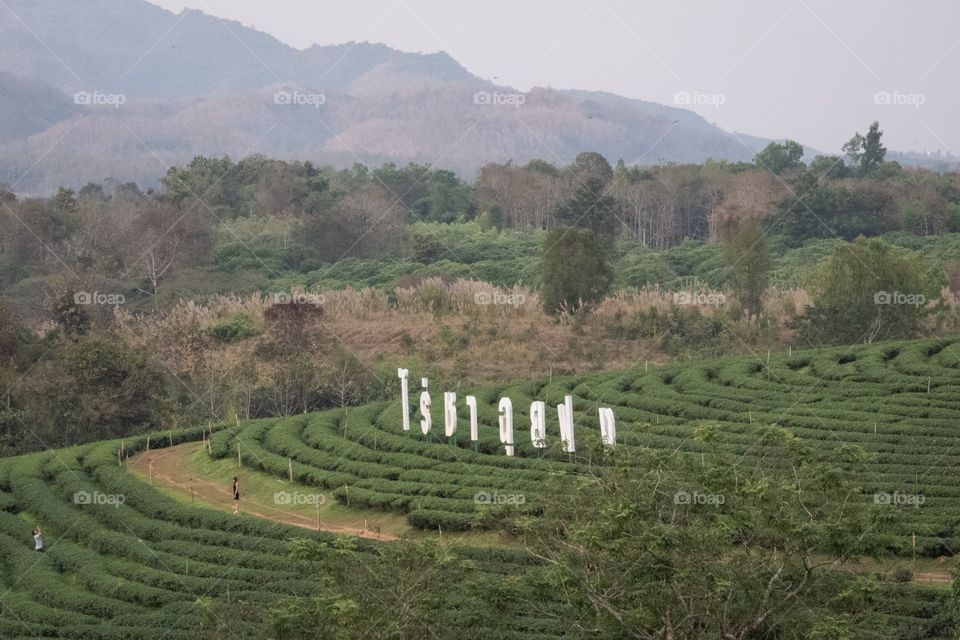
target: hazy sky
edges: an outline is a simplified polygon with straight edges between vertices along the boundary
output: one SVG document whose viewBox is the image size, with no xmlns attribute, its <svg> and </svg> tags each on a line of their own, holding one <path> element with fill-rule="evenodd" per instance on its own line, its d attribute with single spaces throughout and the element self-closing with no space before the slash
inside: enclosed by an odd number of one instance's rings
<svg viewBox="0 0 960 640">
<path fill-rule="evenodd" d="M 385 43 L 405 51 L 446 51 L 476 75 L 524 90 L 537 86 L 602 90 L 672 105 L 678 91 L 693 95 L 693 109 L 724 128 L 769 137 L 791 137 L 821 150 L 836 152 L 855 130 L 865 131 L 870 121 L 879 119 L 889 148 L 960 153 L 960 127 L 956 126 L 960 103 L 960 3 L 955 0 L 740 0 L 736 2 L 676 0 L 354 0 L 334 2 L 315 0 L 152 0 L 173 12 L 188 6 L 262 30 L 295 47 L 366 40 Z"/>
</svg>

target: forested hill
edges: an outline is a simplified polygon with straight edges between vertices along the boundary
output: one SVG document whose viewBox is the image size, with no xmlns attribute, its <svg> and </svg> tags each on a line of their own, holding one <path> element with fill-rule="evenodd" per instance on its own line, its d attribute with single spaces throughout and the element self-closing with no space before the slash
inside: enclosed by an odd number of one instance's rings
<svg viewBox="0 0 960 640">
<path fill-rule="evenodd" d="M 538 156 L 565 164 L 587 148 L 628 163 L 701 162 L 706 159 L 749 160 L 768 141 L 724 131 L 682 105 L 669 106 L 602 93 L 535 88 L 525 93 L 476 77 L 446 53 L 407 53 L 381 44 L 354 42 L 295 49 L 262 32 L 189 9 L 176 15 L 141 0 L 82 0 L 11 0 L 0 14 L 0 71 L 12 76 L 4 80 L 4 99 L 0 101 L 0 182 L 15 183 L 23 193 L 49 193 L 63 185 L 77 187 L 109 177 L 152 187 L 168 165 L 184 163 L 198 155 L 239 157 L 255 152 L 283 159 L 302 159 L 345 168 L 358 161 L 374 165 L 389 161 L 435 163 L 470 178 L 487 161 L 523 163 Z M 37 109 L 43 117 L 24 124 L 17 110 L 37 103 L 38 83 L 45 83 L 45 105 L 73 107 Z M 289 103 L 277 103 L 277 93 L 295 96 Z"/>
</svg>

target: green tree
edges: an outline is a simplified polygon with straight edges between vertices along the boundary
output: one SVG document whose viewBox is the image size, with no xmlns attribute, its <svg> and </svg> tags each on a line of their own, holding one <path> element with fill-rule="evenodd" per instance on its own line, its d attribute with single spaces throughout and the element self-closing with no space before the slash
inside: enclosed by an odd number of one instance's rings
<svg viewBox="0 0 960 640">
<path fill-rule="evenodd" d="M 89 182 L 85 186 L 80 189 L 77 195 L 79 199 L 89 200 L 93 201 L 102 202 L 106 201 L 108 197 L 102 185 L 97 183 Z"/>
<path fill-rule="evenodd" d="M 831 179 L 840 179 L 850 176 L 850 170 L 844 162 L 843 158 L 839 156 L 834 156 L 818 155 L 809 163 L 808 172 L 814 176 L 816 180 L 821 182 Z"/>
<path fill-rule="evenodd" d="M 22 324 L 12 309 L 4 302 L 0 300 L 0 364 L 12 363 L 20 349 L 21 345 L 30 341 L 30 333 Z"/>
<path fill-rule="evenodd" d="M 884 162 L 886 150 L 881 141 L 883 133 L 879 128 L 879 121 L 874 121 L 870 126 L 865 136 L 858 132 L 842 147 L 851 167 L 858 175 L 863 176 L 867 175 L 873 170 Z"/>
<path fill-rule="evenodd" d="M 822 630 L 821 617 L 843 597 L 850 612 L 864 605 L 855 580 L 840 578 L 835 566 L 846 562 L 853 548 L 867 552 L 884 531 L 873 526 L 871 540 L 863 540 L 870 516 L 857 493 L 866 455 L 854 446 L 838 450 L 829 463 L 814 462 L 809 450 L 784 428 L 760 427 L 741 435 L 751 440 L 749 462 L 727 453 L 718 424 L 705 423 L 695 430 L 705 456 L 670 450 L 619 449 L 605 453 L 608 465 L 589 465 L 591 472 L 577 478 L 559 478 L 544 488 L 544 516 L 519 519 L 517 528 L 527 545 L 544 564 L 534 571 L 532 602 L 546 597 L 562 603 L 568 628 L 581 638 L 719 638 L 743 640 L 749 638 L 807 639 L 815 628 Z"/>
<path fill-rule="evenodd" d="M 161 181 L 165 189 L 165 198 L 176 206 L 206 206 L 222 217 L 230 217 L 239 214 L 241 199 L 241 180 L 235 164 L 229 157 L 215 158 L 207 158 L 200 156 L 195 158 L 186 167 L 171 167 Z"/>
<path fill-rule="evenodd" d="M 790 170 L 803 167 L 802 158 L 805 150 L 798 142 L 787 140 L 783 143 L 771 142 L 755 156 L 754 161 L 757 167 L 768 170 L 778 175 Z"/>
<path fill-rule="evenodd" d="M 449 223 L 454 222 L 461 218 L 471 218 L 476 214 L 471 202 L 471 188 L 452 172 L 444 170 L 434 170 L 427 173 L 424 180 L 426 187 L 426 195 L 413 203 L 412 210 L 417 219 L 425 221 L 433 221 Z"/>
<path fill-rule="evenodd" d="M 877 238 L 861 238 L 840 247 L 818 267 L 810 289 L 814 301 L 793 324 L 800 335 L 812 343 L 856 343 L 915 336 L 922 320 L 932 312 L 930 304 L 941 302 L 940 293 L 945 282 L 942 271 L 932 269 L 925 264 L 921 254 L 894 247 Z"/>
<path fill-rule="evenodd" d="M 455 638 L 469 640 L 492 637 L 483 633 L 489 630 L 506 630 L 503 615 L 515 610 L 518 604 L 497 602 L 491 596 L 494 590 L 474 562 L 461 558 L 447 545 L 437 542 L 406 541 L 377 547 L 371 552 L 357 551 L 355 540 L 340 538 L 329 545 L 301 539 L 290 541 L 291 556 L 302 563 L 304 573 L 318 575 L 319 593 L 310 597 L 285 597 L 269 609 L 267 636 L 279 640 L 399 640 L 409 638 Z"/>
<path fill-rule="evenodd" d="M 343 258 L 356 255 L 361 252 L 364 238 L 370 224 L 362 215 L 345 213 L 337 210 L 324 212 L 304 218 L 300 239 L 308 255 L 321 262 L 334 263 Z"/>
<path fill-rule="evenodd" d="M 560 170 L 554 165 L 542 159 L 531 159 L 525 167 L 529 171 L 537 172 L 548 176 L 555 177 L 560 176 Z"/>
<path fill-rule="evenodd" d="M 241 599 L 212 598 L 208 596 L 202 596 L 195 601 L 199 619 L 196 631 L 199 640 L 231 640 L 237 637 L 244 630 L 248 630 L 261 622 L 261 609 L 256 603 Z"/>
<path fill-rule="evenodd" d="M 78 204 L 75 192 L 71 189 L 60 187 L 54 197 L 53 200 L 55 208 L 63 214 L 72 215 L 76 214 L 78 210 Z"/>
<path fill-rule="evenodd" d="M 568 227 L 557 227 L 546 235 L 542 260 L 543 306 L 546 312 L 552 314 L 558 313 L 562 308 L 573 309 L 582 304 L 589 305 L 602 299 L 612 283 L 612 272 L 608 264 L 603 248 L 591 230 Z"/>
<path fill-rule="evenodd" d="M 136 183 L 132 182 L 125 182 L 127 183 L 118 184 L 114 186 L 112 197 L 117 200 L 125 202 L 135 202 L 141 200 L 144 196 Z"/>
<path fill-rule="evenodd" d="M 740 224 L 730 235 L 724 253 L 724 260 L 729 272 L 729 283 L 743 310 L 749 316 L 759 316 L 763 309 L 763 297 L 767 287 L 773 263 L 771 258 L 765 229 L 755 221 L 749 220 Z"/>
<path fill-rule="evenodd" d="M 492 229 L 499 231 L 503 228 L 504 220 L 504 213 L 502 207 L 499 205 L 493 205 L 478 218 L 483 230 Z"/>
<path fill-rule="evenodd" d="M 11 404 L 23 410 L 23 421 L 20 426 L 18 445 L 21 451 L 57 446 L 63 446 L 100 439 L 127 436 L 160 426 L 169 416 L 169 402 L 173 396 L 161 371 L 141 352 L 127 347 L 108 334 L 91 333 L 68 341 L 55 335 L 47 339 L 48 357 L 23 372 L 10 394 Z"/>
<path fill-rule="evenodd" d="M 586 177 L 576 188 L 572 197 L 563 202 L 555 212 L 554 217 L 558 224 L 570 227 L 577 227 L 591 230 L 595 236 L 605 241 L 611 241 L 616 228 L 617 220 L 613 212 L 617 202 L 606 192 L 605 182 L 596 177 Z"/>
<path fill-rule="evenodd" d="M 391 202 L 398 201 L 401 211 L 408 212 L 417 220 L 451 222 L 461 218 L 471 218 L 476 214 L 471 201 L 471 188 L 452 172 L 445 170 L 433 170 L 429 166 L 412 163 L 399 169 L 394 163 L 387 163 L 369 173 L 374 183 L 383 188 L 389 193 Z"/>
<path fill-rule="evenodd" d="M 576 157 L 574 161 L 567 169 L 573 174 L 574 180 L 580 182 L 584 182 L 589 179 L 596 179 L 604 186 L 609 183 L 613 176 L 613 170 L 609 163 L 601 154 L 594 152 L 581 152 Z"/>
<path fill-rule="evenodd" d="M 845 185 L 828 181 L 822 182 L 810 171 L 797 175 L 790 181 L 792 193 L 777 202 L 771 228 L 783 234 L 790 246 L 798 246 L 810 238 L 829 238 L 838 237 L 845 240 L 851 240 L 861 235 L 872 236 L 891 230 L 896 206 L 890 191 L 871 181 L 872 189 L 863 184 Z"/>
</svg>

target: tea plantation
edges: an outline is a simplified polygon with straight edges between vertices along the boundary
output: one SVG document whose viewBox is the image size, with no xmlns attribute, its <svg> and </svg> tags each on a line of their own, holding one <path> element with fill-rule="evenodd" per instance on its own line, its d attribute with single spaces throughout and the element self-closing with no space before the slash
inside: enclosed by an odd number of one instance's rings
<svg viewBox="0 0 960 640">
<path fill-rule="evenodd" d="M 0 606 L 0 638 L 30 638 L 191 640 L 198 638 L 205 598 L 221 603 L 242 602 L 264 609 L 284 598 L 308 597 L 317 591 L 320 575 L 310 575 L 311 564 L 291 556 L 291 539 L 312 539 L 331 562 L 344 552 L 334 536 L 183 504 L 154 490 L 117 464 L 117 442 L 93 445 L 4 460 L 0 465 Z M 521 553 L 506 550 L 459 548 L 456 553 L 493 578 L 515 574 L 532 561 Z M 543 616 L 503 617 L 500 622 L 512 631 L 510 637 L 561 638 L 555 607 L 547 606 Z M 228 637 L 263 638 L 262 627 L 232 620 Z M 30 530 L 37 523 L 43 528 L 47 552 L 34 552 Z M 357 539 L 350 553 L 373 555 L 376 543 Z M 200 430 L 173 434 L 174 444 L 201 437 Z M 123 495 L 122 504 L 98 503 L 98 496 Z M 443 612 L 449 625 L 458 624 L 456 608 Z M 133 442 L 130 454 L 146 446 L 146 438 Z M 76 495 L 91 496 L 89 502 L 77 501 Z M 170 442 L 158 433 L 153 439 Z"/>
<path fill-rule="evenodd" d="M 574 399 L 578 454 L 599 446 L 598 406 L 612 406 L 617 417 L 617 445 L 677 448 L 709 456 L 707 445 L 692 437 L 697 427 L 711 427 L 716 441 L 732 453 L 747 453 L 745 432 L 757 425 L 784 426 L 810 446 L 811 455 L 828 460 L 842 447 L 855 444 L 871 455 L 863 489 L 864 498 L 881 509 L 899 501 L 897 534 L 887 541 L 892 551 L 910 554 L 915 533 L 918 553 L 950 556 L 960 542 L 960 416 L 960 340 L 936 340 L 826 349 L 769 356 L 732 358 L 612 374 L 521 383 L 461 392 L 456 439 L 443 437 L 443 424 L 437 425 L 441 392 L 434 389 L 434 428 L 430 437 L 421 436 L 416 412 L 410 432 L 403 432 L 398 389 L 396 402 L 370 405 L 349 412 L 331 411 L 282 420 L 256 422 L 213 434 L 213 456 L 237 456 L 238 443 L 244 463 L 286 478 L 290 470 L 303 483 L 329 488 L 343 502 L 405 513 L 412 525 L 427 528 L 464 529 L 495 524 L 496 514 L 482 503 L 489 496 L 524 494 L 524 510 L 537 511 L 537 488 L 552 471 L 576 472 L 585 463 L 583 454 L 574 459 L 559 451 L 559 428 L 554 407 L 569 393 Z M 505 457 L 497 425 L 497 403 L 502 396 L 513 399 L 517 456 Z M 530 444 L 528 408 L 532 399 L 546 401 L 548 450 L 540 452 Z M 461 397 L 473 391 L 477 396 L 480 439 L 476 446 L 469 442 L 468 416 Z M 411 406 L 419 394 L 411 390 Z"/>
<path fill-rule="evenodd" d="M 914 532 L 919 553 L 945 555 L 960 547 L 960 480 L 954 472 L 960 459 L 960 340 L 907 342 L 777 355 L 687 363 L 625 373 L 512 384 L 460 392 L 460 430 L 450 443 L 435 424 L 432 439 L 421 435 L 415 419 L 411 433 L 401 432 L 400 400 L 356 408 L 217 427 L 210 443 L 213 457 L 240 457 L 244 464 L 285 478 L 291 472 L 300 483 L 332 489 L 337 499 L 354 505 L 405 513 L 415 527 L 449 530 L 496 526 L 505 508 L 537 513 L 539 491 L 550 474 L 578 471 L 600 459 L 597 407 L 610 406 L 616 411 L 618 447 L 682 448 L 698 456 L 713 451 L 694 431 L 712 430 L 714 445 L 748 456 L 745 433 L 754 423 L 785 426 L 811 446 L 811 454 L 827 460 L 845 446 L 856 445 L 871 453 L 862 499 L 875 504 L 875 495 L 923 496 L 919 503 L 899 507 L 879 501 L 875 509 L 896 509 L 898 533 L 887 541 L 893 551 L 909 555 Z M 204 598 L 252 602 L 265 607 L 283 597 L 311 595 L 318 581 L 289 551 L 292 537 L 331 543 L 333 536 L 191 506 L 160 493 L 118 464 L 119 441 L 108 442 L 0 460 L 0 638 L 197 639 Z M 879 583 L 877 588 L 897 593 L 874 630 L 861 629 L 865 637 L 888 637 L 876 629 L 925 628 L 923 623 L 949 608 L 949 590 Z M 542 453 L 530 445 L 527 406 L 536 398 L 554 406 L 573 394 L 579 456 L 559 451 L 556 412 L 548 412 L 547 433 L 550 447 Z M 568 633 L 554 604 L 545 603 L 541 613 L 504 614 L 503 629 L 490 630 L 488 637 L 559 638 Z M 508 577 L 536 563 L 522 551 L 460 547 L 456 552 L 493 577 Z M 515 408 L 516 457 L 504 456 L 496 426 L 498 398 L 511 397 Z M 480 442 L 470 443 L 462 395 L 473 391 L 479 404 Z M 200 440 L 202 429 L 151 435 L 153 446 Z M 503 507 L 478 504 L 477 496 L 524 495 L 523 505 Z M 30 531 L 36 523 L 43 527 L 48 552 L 34 553 Z M 148 446 L 146 437 L 125 441 L 123 454 L 129 456 Z M 232 628 L 233 637 L 265 637 L 257 626 Z M 398 544 L 356 541 L 356 553 L 372 553 L 378 544 Z M 97 501 L 103 495 L 124 495 L 122 504 Z M 929 630 L 923 637 L 948 637 L 953 630 Z M 456 606 L 443 613 L 456 627 Z M 341 553 L 331 544 L 324 553 Z"/>
</svg>

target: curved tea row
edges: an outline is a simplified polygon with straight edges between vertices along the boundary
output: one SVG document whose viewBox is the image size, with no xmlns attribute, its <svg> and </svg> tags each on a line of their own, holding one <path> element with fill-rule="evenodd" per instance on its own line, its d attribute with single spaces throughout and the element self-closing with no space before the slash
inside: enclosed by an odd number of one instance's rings
<svg viewBox="0 0 960 640">
<path fill-rule="evenodd" d="M 218 602 L 247 601 L 264 610 L 283 597 L 308 597 L 317 591 L 320 580 L 300 561 L 290 557 L 289 540 L 296 537 L 332 543 L 334 536 L 182 504 L 156 491 L 117 464 L 118 441 L 0 460 L 0 638 L 68 638 L 76 640 L 118 640 L 122 639 L 191 640 L 197 638 L 202 612 L 201 598 Z M 545 611 L 543 616 L 508 616 L 504 624 L 516 637 L 556 638 L 563 635 L 554 611 Z M 511 573 L 530 560 L 505 550 L 461 549 L 483 570 L 497 575 Z M 262 638 L 263 631 L 258 625 L 237 623 L 231 627 L 231 638 Z M 35 553 L 30 532 L 37 523 L 43 529 L 47 552 Z M 173 441 L 200 439 L 200 430 L 176 434 Z M 360 553 L 372 550 L 376 542 L 357 541 Z M 144 438 L 133 443 L 131 452 L 145 446 Z M 98 496 L 123 496 L 123 500 L 99 500 Z M 332 546 L 328 552 L 333 559 L 337 552 Z M 153 439 L 166 444 L 167 437 Z M 489 633 L 504 634 L 502 628 Z"/>
<path fill-rule="evenodd" d="M 915 534 L 919 551 L 935 556 L 960 547 L 960 477 L 951 471 L 960 463 L 960 345 L 952 339 L 825 349 L 796 353 L 687 363 L 649 370 L 505 385 L 476 389 L 480 440 L 474 445 L 463 432 L 451 438 L 403 431 L 399 386 L 396 400 L 344 411 L 329 411 L 277 421 L 254 422 L 213 434 L 213 456 L 236 456 L 238 444 L 245 463 L 285 478 L 291 470 L 301 482 L 330 489 L 342 502 L 404 513 L 413 525 L 426 528 L 465 529 L 490 525 L 500 517 L 497 508 L 501 496 L 523 496 L 521 509 L 536 512 L 541 484 L 550 472 L 577 472 L 580 458 L 560 451 L 558 417 L 547 412 L 548 451 L 538 449 L 525 436 L 528 417 L 523 408 L 538 399 L 552 406 L 573 395 L 577 443 L 591 443 L 599 450 L 598 408 L 609 405 L 617 415 L 617 446 L 671 447 L 704 454 L 703 446 L 692 438 L 694 427 L 714 423 L 721 447 L 738 455 L 745 452 L 752 425 L 779 424 L 809 443 L 816 455 L 827 461 L 843 445 L 857 445 L 870 454 L 863 497 L 883 508 L 886 500 L 914 507 L 899 511 L 899 534 L 891 543 L 896 551 L 908 552 Z M 506 457 L 499 437 L 497 404 L 501 397 L 511 397 L 516 407 L 516 457 Z"/>
</svg>

